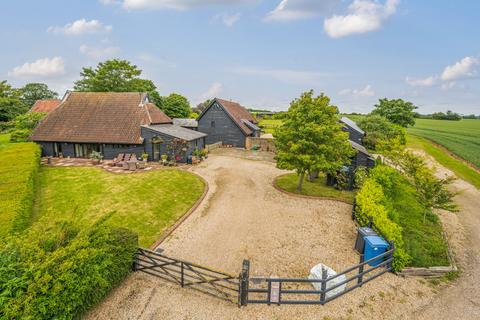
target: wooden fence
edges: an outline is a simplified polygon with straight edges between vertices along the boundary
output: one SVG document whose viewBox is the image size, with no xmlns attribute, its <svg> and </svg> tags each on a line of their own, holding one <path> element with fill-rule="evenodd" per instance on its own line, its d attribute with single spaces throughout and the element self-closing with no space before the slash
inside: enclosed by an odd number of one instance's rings
<svg viewBox="0 0 480 320">
<path fill-rule="evenodd" d="M 326 269 L 323 270 L 321 279 L 292 278 L 281 278 L 249 277 L 250 263 L 245 260 L 240 278 L 239 304 L 243 306 L 250 304 L 316 304 L 323 305 L 371 281 L 392 270 L 393 254 L 395 248 L 391 248 L 386 252 L 365 262 L 362 254 L 360 257 L 360 263 L 353 266 L 329 278 Z M 315 283 L 320 284 L 320 290 L 311 287 Z M 333 291 L 345 285 L 344 289 L 334 294 Z"/>
<path fill-rule="evenodd" d="M 134 270 L 143 272 L 174 283 L 184 287 L 188 287 L 219 298 L 234 302 L 238 302 L 239 282 L 238 277 L 224 272 L 218 271 L 186 261 L 169 257 L 159 253 L 145 249 L 139 247 L 135 261 Z"/>
<path fill-rule="evenodd" d="M 276 148 L 275 146 L 274 139 L 270 138 L 252 137 L 247 137 L 246 139 L 246 143 L 245 147 L 248 151 L 249 150 L 255 147 L 257 150 L 271 152 L 276 152 Z"/>
</svg>

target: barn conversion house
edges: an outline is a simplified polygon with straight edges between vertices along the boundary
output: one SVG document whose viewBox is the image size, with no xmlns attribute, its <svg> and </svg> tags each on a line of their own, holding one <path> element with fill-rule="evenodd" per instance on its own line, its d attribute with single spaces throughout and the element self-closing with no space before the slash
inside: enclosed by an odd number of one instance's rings
<svg viewBox="0 0 480 320">
<path fill-rule="evenodd" d="M 221 99 L 215 98 L 205 110 L 201 114 L 198 119 L 198 131 L 208 134 L 206 141 L 207 144 L 212 144 L 217 142 L 221 142 L 225 145 L 231 145 L 235 147 L 240 147 L 244 148 L 246 144 L 246 138 L 250 136 L 255 137 L 260 136 L 260 129 L 257 125 L 257 120 L 242 106 L 238 103 Z"/>
<path fill-rule="evenodd" d="M 159 160 L 162 154 L 169 154 L 172 150 L 172 143 L 182 142 L 183 147 L 181 161 L 186 161 L 187 157 L 192 154 L 194 150 L 204 148 L 206 134 L 187 129 L 173 124 L 171 119 L 149 100 L 148 94 L 135 92 L 120 93 L 112 92 L 71 92 L 66 94 L 62 102 L 41 121 L 30 138 L 42 147 L 42 156 L 87 157 L 94 151 L 101 152 L 105 159 L 112 159 L 121 153 L 133 153 L 140 157 L 145 151 L 148 155 L 149 160 Z"/>
</svg>

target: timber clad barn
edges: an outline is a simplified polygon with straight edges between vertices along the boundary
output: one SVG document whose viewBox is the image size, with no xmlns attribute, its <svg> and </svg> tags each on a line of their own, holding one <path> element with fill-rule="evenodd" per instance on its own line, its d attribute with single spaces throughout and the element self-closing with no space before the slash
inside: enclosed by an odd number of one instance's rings
<svg viewBox="0 0 480 320">
<path fill-rule="evenodd" d="M 203 149 L 205 144 L 205 134 L 173 125 L 171 119 L 162 112 L 159 108 L 149 101 L 148 94 L 135 92 L 125 92 L 121 93 L 111 92 L 100 93 L 92 92 L 72 92 L 67 94 L 59 106 L 49 113 L 45 119 L 37 127 L 30 138 L 42 147 L 42 156 L 59 156 L 84 158 L 89 156 L 93 151 L 101 152 L 105 159 L 112 159 L 121 153 L 135 153 L 139 158 L 145 151 L 149 156 L 149 160 L 160 160 L 161 154 L 167 153 L 168 145 L 174 139 L 179 139 L 187 142 L 187 151 L 184 157 L 183 162 L 196 148 Z"/>
<path fill-rule="evenodd" d="M 257 120 L 242 106 L 235 102 L 215 98 L 211 103 L 202 113 L 198 119 L 198 131 L 208 134 L 206 141 L 207 144 L 212 144 L 217 142 L 221 142 L 225 145 L 231 145 L 235 147 L 245 147 L 245 141 L 248 136 L 256 137 L 260 136 L 260 129 L 257 125 Z"/>
</svg>

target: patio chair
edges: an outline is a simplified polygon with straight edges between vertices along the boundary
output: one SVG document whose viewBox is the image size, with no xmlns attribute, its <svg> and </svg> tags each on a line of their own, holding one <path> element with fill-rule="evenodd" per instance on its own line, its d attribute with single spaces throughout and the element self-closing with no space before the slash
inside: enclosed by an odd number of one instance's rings
<svg viewBox="0 0 480 320">
<path fill-rule="evenodd" d="M 136 163 L 137 169 L 145 169 L 146 167 L 146 162 L 144 161 L 139 161 Z"/>
<path fill-rule="evenodd" d="M 125 158 L 125 154 L 123 153 L 119 153 L 117 157 L 114 159 L 113 160 L 113 165 L 119 167 L 121 167 L 123 164 Z"/>
</svg>

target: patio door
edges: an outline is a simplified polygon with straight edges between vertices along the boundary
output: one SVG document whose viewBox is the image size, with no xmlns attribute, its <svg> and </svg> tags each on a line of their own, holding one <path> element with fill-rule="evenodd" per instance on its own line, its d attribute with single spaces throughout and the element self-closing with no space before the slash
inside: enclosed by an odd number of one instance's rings
<svg viewBox="0 0 480 320">
<path fill-rule="evenodd" d="M 155 161 L 159 161 L 160 159 L 160 143 L 152 143 L 153 155 L 153 160 Z"/>
<path fill-rule="evenodd" d="M 75 147 L 75 157 L 80 158 L 85 158 L 89 157 L 92 152 L 95 151 L 100 152 L 100 145 L 98 144 L 75 144 L 74 149 Z"/>
<path fill-rule="evenodd" d="M 62 155 L 62 148 L 61 143 L 54 142 L 53 145 L 54 157 L 60 157 L 58 156 Z"/>
</svg>

